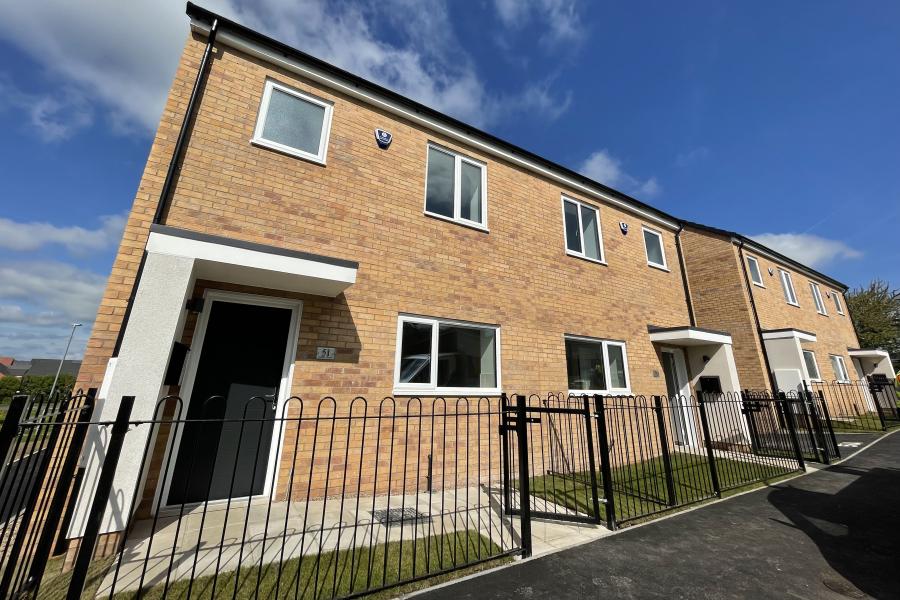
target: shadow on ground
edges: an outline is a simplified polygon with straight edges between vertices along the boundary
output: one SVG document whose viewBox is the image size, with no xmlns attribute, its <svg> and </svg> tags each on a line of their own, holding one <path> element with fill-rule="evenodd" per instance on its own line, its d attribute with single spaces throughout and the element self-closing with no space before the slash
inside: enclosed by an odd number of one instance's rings
<svg viewBox="0 0 900 600">
<path fill-rule="evenodd" d="M 839 466 L 834 466 L 828 471 L 853 477 L 853 481 L 835 493 L 831 493 L 788 486 L 773 490 L 768 496 L 767 501 L 788 519 L 780 522 L 800 530 L 814 542 L 831 568 L 862 592 L 876 598 L 896 597 L 900 593 L 893 578 L 900 567 L 900 469 L 883 467 L 867 469 Z M 836 592 L 855 597 L 852 589 L 845 589 L 839 579 L 825 578 L 822 584 Z"/>
</svg>

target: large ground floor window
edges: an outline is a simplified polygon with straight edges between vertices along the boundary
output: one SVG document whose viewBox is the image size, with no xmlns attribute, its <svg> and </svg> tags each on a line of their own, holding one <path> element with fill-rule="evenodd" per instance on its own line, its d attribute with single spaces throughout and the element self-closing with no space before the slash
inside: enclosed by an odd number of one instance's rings
<svg viewBox="0 0 900 600">
<path fill-rule="evenodd" d="M 569 391 L 575 393 L 630 393 L 625 342 L 569 336 L 565 337 L 568 384 Z"/>
<path fill-rule="evenodd" d="M 401 315 L 398 320 L 397 353 L 395 372 L 395 393 L 413 394 L 417 393 L 475 395 L 498 394 L 500 390 L 499 328 L 495 326 L 415 316 Z"/>
</svg>

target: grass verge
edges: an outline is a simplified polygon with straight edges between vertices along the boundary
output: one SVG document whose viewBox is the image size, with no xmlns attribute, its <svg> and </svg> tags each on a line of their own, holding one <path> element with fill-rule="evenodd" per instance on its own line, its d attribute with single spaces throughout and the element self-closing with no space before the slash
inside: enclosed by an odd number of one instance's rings
<svg viewBox="0 0 900 600">
<path fill-rule="evenodd" d="M 652 459 L 613 469 L 614 493 L 617 521 L 623 521 L 646 516 L 669 508 L 667 483 L 662 457 Z M 589 471 L 568 476 L 550 474 L 531 478 L 531 490 L 534 495 L 585 515 L 594 516 L 589 481 Z M 714 498 L 706 456 L 675 452 L 671 456 L 676 507 Z M 715 457 L 720 486 L 725 496 L 752 489 L 795 474 L 782 467 Z M 603 486 L 602 474 L 598 472 L 596 477 L 601 495 Z M 605 504 L 600 504 L 600 519 L 607 518 Z"/>
<path fill-rule="evenodd" d="M 192 584 L 184 580 L 171 582 L 167 589 L 163 584 L 144 589 L 140 597 L 149 600 L 165 599 L 170 600 L 228 598 L 243 600 L 262 598 L 267 600 L 284 599 L 313 599 L 340 598 L 370 589 L 393 585 L 417 577 L 424 579 L 382 590 L 366 596 L 375 599 L 391 598 L 512 561 L 512 557 L 502 557 L 472 566 L 463 566 L 480 559 L 489 559 L 501 552 L 501 548 L 477 532 L 467 531 L 417 539 L 415 545 L 409 540 L 393 542 L 368 548 L 324 553 L 318 557 L 310 556 L 264 565 L 250 565 L 237 571 L 222 572 L 215 576 L 198 577 Z M 61 572 L 62 558 L 49 562 L 39 595 L 39 599 L 60 600 L 65 598 L 71 574 Z M 94 598 L 114 560 L 110 558 L 92 564 L 83 598 Z M 114 600 L 126 600 L 138 597 L 136 591 L 116 592 Z"/>
</svg>

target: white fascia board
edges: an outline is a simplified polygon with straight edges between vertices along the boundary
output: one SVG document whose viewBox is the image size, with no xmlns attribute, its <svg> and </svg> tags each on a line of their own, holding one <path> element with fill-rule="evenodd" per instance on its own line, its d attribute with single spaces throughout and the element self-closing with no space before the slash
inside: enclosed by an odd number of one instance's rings
<svg viewBox="0 0 900 600">
<path fill-rule="evenodd" d="M 178 256 L 195 259 L 199 263 L 211 264 L 210 272 L 220 275 L 229 269 L 237 267 L 244 270 L 271 272 L 293 277 L 301 278 L 305 281 L 315 280 L 334 284 L 323 288 L 325 295 L 335 295 L 355 282 L 357 269 L 298 257 L 288 256 L 211 242 L 151 232 L 146 246 L 147 252 Z M 265 280 L 259 279 L 247 283 L 264 284 Z"/>
<path fill-rule="evenodd" d="M 888 351 L 877 349 L 856 349 L 854 350 L 848 350 L 848 355 L 857 358 L 876 358 L 881 359 L 890 358 Z"/>
<path fill-rule="evenodd" d="M 653 332 L 649 333 L 651 342 L 661 342 L 674 344 L 695 345 L 707 344 L 732 345 L 732 337 L 729 335 L 716 333 L 688 328 L 683 329 Z"/>
<path fill-rule="evenodd" d="M 762 336 L 764 340 L 783 339 L 794 338 L 804 342 L 816 342 L 817 338 L 815 335 L 800 331 L 799 330 L 789 329 L 790 330 L 781 331 L 763 332 Z"/>
<path fill-rule="evenodd" d="M 663 218 L 594 187 L 583 184 L 525 158 L 514 154 L 496 145 L 414 111 L 378 94 L 363 90 L 353 84 L 294 59 L 274 52 L 262 45 L 226 30 L 219 30 L 215 42 L 224 44 L 269 63 L 304 77 L 402 118 L 413 122 L 508 162 L 553 180 L 565 186 L 606 202 L 642 218 L 673 231 L 679 227 L 675 221 Z M 210 28 L 206 24 L 192 19 L 191 28 L 202 35 L 208 35 Z"/>
</svg>

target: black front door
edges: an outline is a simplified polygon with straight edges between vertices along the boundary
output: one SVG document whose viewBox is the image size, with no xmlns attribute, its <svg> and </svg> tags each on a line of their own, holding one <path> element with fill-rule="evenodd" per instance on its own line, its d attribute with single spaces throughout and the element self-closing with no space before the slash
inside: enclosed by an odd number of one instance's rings
<svg viewBox="0 0 900 600">
<path fill-rule="evenodd" d="M 276 399 L 284 365 L 291 320 L 290 309 L 219 301 L 207 306 L 210 311 L 193 386 L 187 409 L 187 421 L 184 425 L 166 504 L 194 503 L 231 497 L 244 497 L 263 493 L 270 450 L 273 439 Z"/>
</svg>

